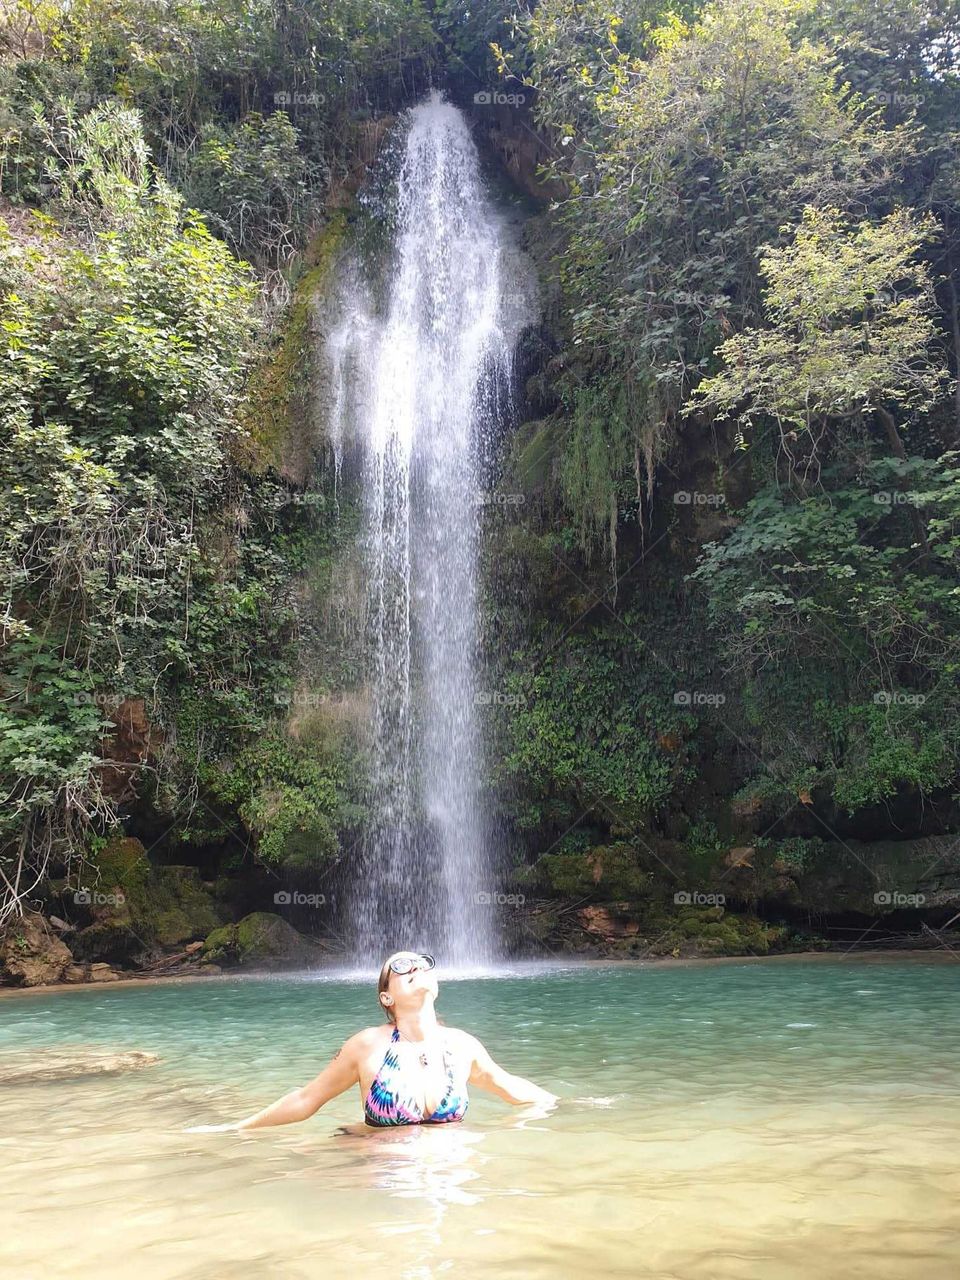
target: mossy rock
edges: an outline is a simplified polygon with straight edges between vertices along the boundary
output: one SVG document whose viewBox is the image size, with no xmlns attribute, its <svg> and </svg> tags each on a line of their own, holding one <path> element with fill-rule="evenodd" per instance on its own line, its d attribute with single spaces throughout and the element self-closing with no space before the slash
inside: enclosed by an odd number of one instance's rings
<svg viewBox="0 0 960 1280">
<path fill-rule="evenodd" d="M 344 211 L 336 211 L 307 247 L 303 261 L 304 270 L 297 281 L 278 343 L 252 377 L 243 418 L 248 454 L 240 459 L 253 470 L 264 471 L 272 467 L 294 484 L 306 486 L 312 473 L 317 437 L 311 390 L 318 377 L 313 354 L 317 339 L 312 330 L 312 313 L 315 299 L 325 289 L 345 238 L 347 223 Z"/>
<path fill-rule="evenodd" d="M 650 875 L 639 866 L 635 849 L 630 844 L 616 844 L 607 846 L 598 846 L 581 853 L 564 853 L 548 854 L 541 858 L 532 870 L 532 878 L 552 893 L 573 897 L 586 895 L 635 901 L 646 895 L 650 882 Z"/>
<path fill-rule="evenodd" d="M 113 887 L 118 887 L 126 894 L 143 887 L 149 877 L 151 868 L 143 844 L 138 839 L 131 837 L 117 837 L 107 842 L 96 855 L 95 864 L 99 872 L 101 884 L 108 884 Z"/>
<path fill-rule="evenodd" d="M 212 931 L 205 940 L 202 955 L 204 962 L 262 968 L 286 968 L 306 965 L 316 961 L 318 948 L 279 916 L 268 912 L 253 912 L 238 922 Z"/>
<path fill-rule="evenodd" d="M 202 959 L 207 962 L 215 963 L 228 962 L 237 959 L 237 925 L 232 923 L 213 930 L 206 938 L 202 951 Z"/>
<path fill-rule="evenodd" d="M 149 862 L 142 844 L 132 837 L 109 842 L 96 858 L 99 880 L 90 879 L 100 893 L 113 897 L 117 901 L 91 905 L 92 923 L 78 933 L 71 945 L 76 959 L 87 961 L 104 960 L 122 962 L 142 959 L 156 949 L 166 949 L 207 936 L 223 919 L 223 912 L 201 883 L 197 868 L 188 866 L 153 866 Z"/>
</svg>

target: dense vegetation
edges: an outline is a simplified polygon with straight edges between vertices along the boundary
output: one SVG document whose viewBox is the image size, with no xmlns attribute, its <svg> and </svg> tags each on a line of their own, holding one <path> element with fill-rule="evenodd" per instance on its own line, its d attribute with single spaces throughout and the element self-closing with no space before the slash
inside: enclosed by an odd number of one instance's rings
<svg viewBox="0 0 960 1280">
<path fill-rule="evenodd" d="M 960 748 L 957 700 L 960 524 L 960 8 L 947 0 L 716 0 L 712 4 L 621 1 L 308 0 L 298 8 L 257 0 L 19 0 L 0 14 L 0 499 L 4 620 L 0 697 L 2 918 L 124 831 L 174 857 L 322 868 L 343 855 L 360 823 L 361 747 L 347 715 L 331 716 L 324 695 L 359 683 L 331 657 L 318 620 L 332 612 L 330 561 L 353 534 L 349 509 L 334 515 L 323 441 L 304 427 L 308 292 L 322 286 L 343 217 L 392 117 L 436 82 L 469 108 L 475 90 L 502 87 L 527 100 L 496 115 L 502 132 L 535 137 L 543 165 L 530 242 L 551 302 L 527 353 L 526 420 L 503 445 L 498 487 L 520 497 L 487 518 L 488 666 L 497 686 L 489 781 L 511 839 L 556 891 L 578 894 L 603 850 L 622 897 L 641 892 L 635 856 L 657 839 L 680 841 L 703 874 L 736 843 L 775 844 L 783 860 L 815 841 L 953 830 Z"/>
</svg>

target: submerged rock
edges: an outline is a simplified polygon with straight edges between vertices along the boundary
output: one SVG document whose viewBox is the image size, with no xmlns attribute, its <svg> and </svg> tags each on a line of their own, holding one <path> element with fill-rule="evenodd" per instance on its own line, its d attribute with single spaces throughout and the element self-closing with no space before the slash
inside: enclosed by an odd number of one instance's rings
<svg viewBox="0 0 960 1280">
<path fill-rule="evenodd" d="M 8 926 L 0 940 L 0 981 L 10 984 L 31 987 L 59 982 L 73 962 L 73 957 L 69 949 L 42 915 L 35 913 L 28 913 Z"/>
<path fill-rule="evenodd" d="M 0 1085 L 54 1081 L 139 1070 L 161 1061 L 158 1054 L 137 1050 L 115 1051 L 80 1046 L 68 1049 L 34 1050 L 27 1055 L 23 1053 L 0 1055 Z"/>
</svg>

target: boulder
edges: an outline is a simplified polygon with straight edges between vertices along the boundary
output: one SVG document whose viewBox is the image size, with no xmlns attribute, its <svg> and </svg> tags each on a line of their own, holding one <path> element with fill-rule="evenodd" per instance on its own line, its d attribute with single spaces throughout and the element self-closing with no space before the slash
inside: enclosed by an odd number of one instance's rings
<svg viewBox="0 0 960 1280">
<path fill-rule="evenodd" d="M 236 924 L 229 924 L 210 933 L 204 943 L 202 960 L 216 964 L 234 964 L 254 968 L 294 968 L 311 964 L 318 958 L 319 948 L 279 916 L 268 912 L 256 912 L 248 915 Z"/>
<path fill-rule="evenodd" d="M 59 982 L 73 962 L 73 957 L 69 949 L 42 915 L 35 913 L 28 913 L 7 927 L 0 941 L 0 981 L 8 984 L 31 987 Z"/>
</svg>

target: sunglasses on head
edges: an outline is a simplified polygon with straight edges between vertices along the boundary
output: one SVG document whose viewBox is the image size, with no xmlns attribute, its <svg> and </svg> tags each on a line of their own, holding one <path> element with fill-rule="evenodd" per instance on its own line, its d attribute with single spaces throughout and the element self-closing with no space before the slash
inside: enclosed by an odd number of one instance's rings
<svg viewBox="0 0 960 1280">
<path fill-rule="evenodd" d="M 397 957 L 390 962 L 389 969 L 399 975 L 406 975 L 417 969 L 430 970 L 434 968 L 436 963 L 434 957 L 424 954 L 413 955 Z"/>
</svg>

